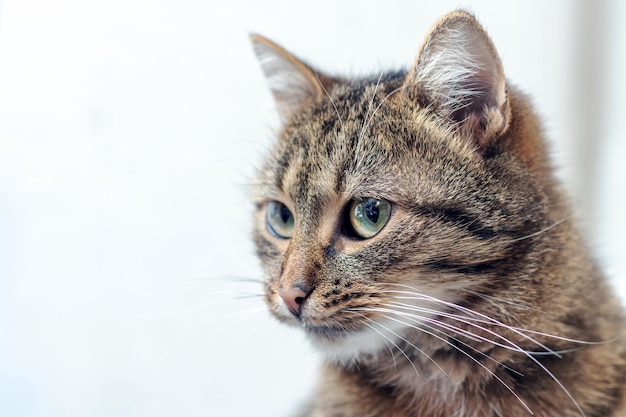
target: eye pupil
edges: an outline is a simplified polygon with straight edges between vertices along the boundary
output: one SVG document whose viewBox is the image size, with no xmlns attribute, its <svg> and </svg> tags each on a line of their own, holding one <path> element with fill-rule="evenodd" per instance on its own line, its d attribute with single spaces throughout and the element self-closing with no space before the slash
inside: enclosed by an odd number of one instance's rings
<svg viewBox="0 0 626 417">
<path fill-rule="evenodd" d="M 369 220 L 373 223 L 377 223 L 379 218 L 379 211 L 378 209 L 379 201 L 375 199 L 371 198 L 366 201 L 365 208 L 366 214 Z"/>
<path fill-rule="evenodd" d="M 288 222 L 291 217 L 291 213 L 288 208 L 284 205 L 281 205 L 279 213 L 280 217 L 283 222 L 284 223 L 288 223 Z"/>
</svg>

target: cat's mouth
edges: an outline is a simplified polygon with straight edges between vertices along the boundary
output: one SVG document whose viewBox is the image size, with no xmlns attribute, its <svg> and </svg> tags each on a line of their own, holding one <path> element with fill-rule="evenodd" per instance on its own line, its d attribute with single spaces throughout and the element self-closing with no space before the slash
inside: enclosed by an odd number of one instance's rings
<svg viewBox="0 0 626 417">
<path fill-rule="evenodd" d="M 388 343 L 395 344 L 402 330 L 393 323 L 381 323 L 381 329 L 386 329 L 391 334 L 385 334 L 385 331 L 379 329 L 374 325 L 357 328 L 355 323 L 349 323 L 346 325 L 317 325 L 304 322 L 303 327 L 308 338 L 315 348 L 317 348 L 329 361 L 342 364 L 350 364 L 364 355 L 374 355 L 385 348 Z"/>
<path fill-rule="evenodd" d="M 304 324 L 304 328 L 309 336 L 315 337 L 327 340 L 335 340 L 338 338 L 347 336 L 347 335 L 355 332 L 355 330 L 348 329 L 343 327 L 336 326 L 320 325 Z"/>
</svg>

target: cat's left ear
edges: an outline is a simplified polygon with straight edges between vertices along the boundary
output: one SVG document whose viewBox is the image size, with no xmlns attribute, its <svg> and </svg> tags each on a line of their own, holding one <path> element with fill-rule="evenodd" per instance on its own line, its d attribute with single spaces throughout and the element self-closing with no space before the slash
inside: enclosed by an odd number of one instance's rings
<svg viewBox="0 0 626 417">
<path fill-rule="evenodd" d="M 250 38 L 255 52 L 267 79 L 272 93 L 277 104 L 280 115 L 285 120 L 292 114 L 308 102 L 313 101 L 325 95 L 331 89 L 334 79 L 316 70 L 274 42 L 260 35 L 252 34 Z"/>
<path fill-rule="evenodd" d="M 491 40 L 483 28 L 471 14 L 461 11 L 457 11 L 444 16 L 433 28 L 424 43 L 414 66 L 407 76 L 404 85 L 404 93 L 423 107 L 429 107 L 445 119 L 453 123 L 460 133 L 472 140 L 480 153 L 490 141 L 507 130 L 510 120 L 510 106 L 507 96 L 506 81 L 500 59 Z"/>
</svg>

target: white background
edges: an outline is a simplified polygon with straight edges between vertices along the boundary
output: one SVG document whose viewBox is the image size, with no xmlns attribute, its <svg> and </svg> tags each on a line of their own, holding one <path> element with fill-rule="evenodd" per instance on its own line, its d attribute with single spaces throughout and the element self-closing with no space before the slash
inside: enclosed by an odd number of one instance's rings
<svg viewBox="0 0 626 417">
<path fill-rule="evenodd" d="M 625 142 L 623 132 L 626 62 L 626 2 L 611 1 L 411 1 L 231 2 L 143 0 L 6 0 L 0 3 L 0 417 L 46 416 L 285 416 L 311 389 L 317 358 L 298 333 L 273 323 L 259 298 L 238 296 L 260 291 L 256 284 L 239 281 L 262 276 L 248 237 L 251 219 L 246 187 L 270 141 L 278 117 L 247 39 L 250 31 L 265 34 L 319 67 L 335 73 L 359 74 L 411 64 L 429 25 L 446 12 L 463 5 L 476 13 L 493 37 L 510 79 L 530 94 L 543 117 L 561 175 L 577 204 L 577 213 L 595 252 L 624 295 L 626 291 Z"/>
</svg>

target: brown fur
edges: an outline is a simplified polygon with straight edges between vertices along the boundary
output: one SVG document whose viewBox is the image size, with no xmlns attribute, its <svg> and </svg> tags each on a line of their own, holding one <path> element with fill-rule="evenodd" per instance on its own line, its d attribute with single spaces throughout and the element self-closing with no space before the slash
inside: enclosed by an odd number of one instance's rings
<svg viewBox="0 0 626 417">
<path fill-rule="evenodd" d="M 321 74 L 274 43 L 256 35 L 252 37 L 284 119 L 284 126 L 260 174 L 252 195 L 257 208 L 254 237 L 265 271 L 267 304 L 278 319 L 302 328 L 327 356 L 317 390 L 303 416 L 318 417 L 408 417 L 531 416 L 626 417 L 626 334 L 622 309 L 571 222 L 569 210 L 552 175 L 540 127 L 527 98 L 505 81 L 500 61 L 486 33 L 470 14 L 455 11 L 437 23 L 426 39 L 414 67 L 407 73 L 391 73 L 367 79 L 340 79 Z M 370 239 L 357 239 L 347 228 L 347 208 L 353 200 L 372 197 L 392 203 L 392 216 L 380 232 Z M 276 237 L 266 227 L 266 208 L 271 200 L 284 204 L 295 217 L 295 227 L 290 238 Z M 298 314 L 289 313 L 278 292 L 292 287 L 305 292 Z M 438 76 L 450 68 L 454 76 Z"/>
</svg>

